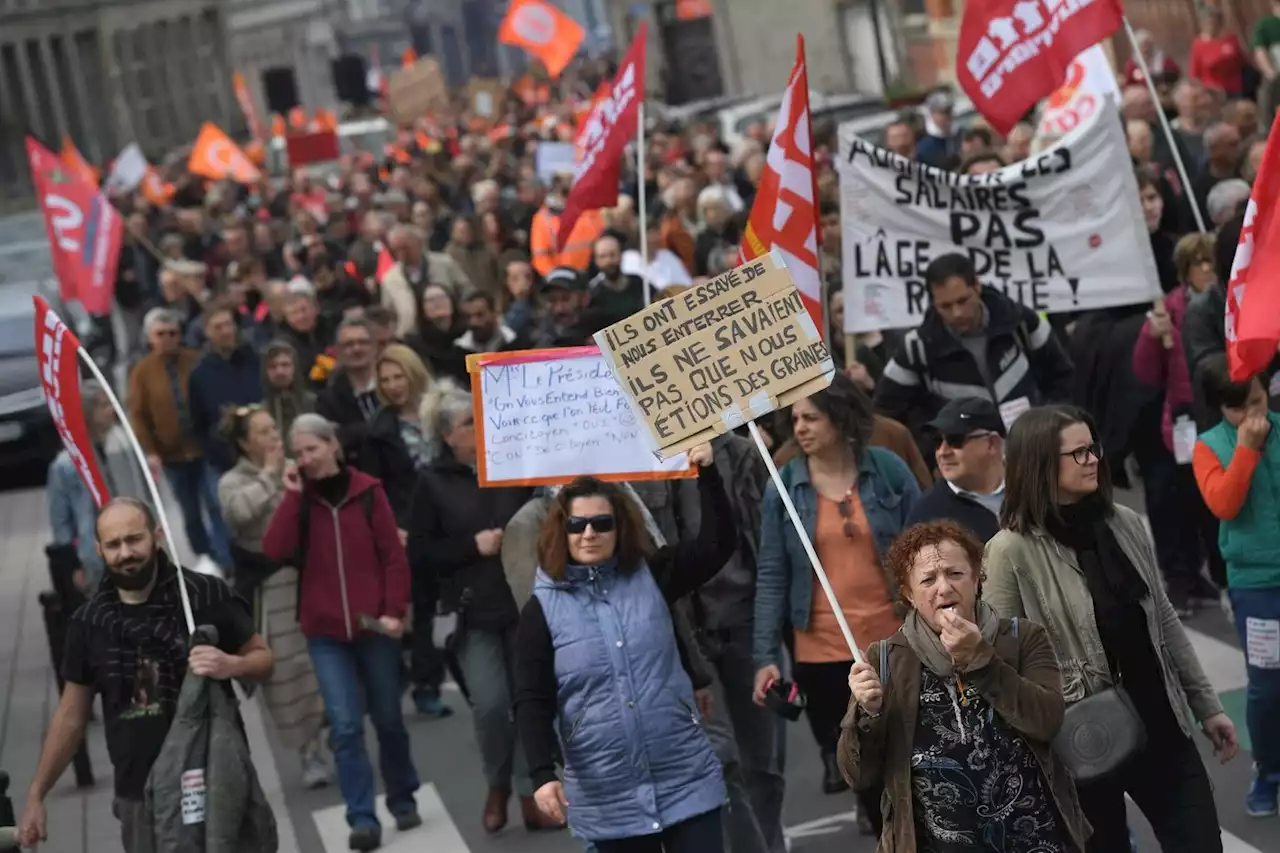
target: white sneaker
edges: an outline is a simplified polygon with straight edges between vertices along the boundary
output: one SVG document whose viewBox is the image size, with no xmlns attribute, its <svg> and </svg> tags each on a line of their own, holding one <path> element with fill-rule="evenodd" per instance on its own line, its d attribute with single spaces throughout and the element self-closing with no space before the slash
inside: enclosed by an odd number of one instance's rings
<svg viewBox="0 0 1280 853">
<path fill-rule="evenodd" d="M 327 786 L 332 782 L 333 772 L 321 749 L 303 750 L 300 755 L 304 787 L 311 790 L 322 788 Z"/>
</svg>

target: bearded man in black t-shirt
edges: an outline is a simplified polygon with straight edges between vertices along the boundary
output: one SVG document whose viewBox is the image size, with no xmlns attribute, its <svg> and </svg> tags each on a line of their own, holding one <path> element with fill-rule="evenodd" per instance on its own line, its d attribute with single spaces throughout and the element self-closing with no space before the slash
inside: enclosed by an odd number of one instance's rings
<svg viewBox="0 0 1280 853">
<path fill-rule="evenodd" d="M 232 678 L 256 682 L 270 677 L 274 658 L 262 637 L 256 632 L 249 608 L 220 578 L 179 570 L 159 546 L 160 534 L 151 507 L 133 498 L 116 498 L 101 508 L 96 522 L 97 546 L 107 570 L 97 593 L 71 616 L 63 662 L 65 688 L 50 727 L 19 826 L 19 842 L 28 847 L 46 839 L 45 797 L 65 769 L 84 737 L 95 694 L 101 694 L 108 752 L 115 772 L 115 814 L 121 820 L 124 851 L 134 853 L 151 828 L 142 824 L 144 792 L 150 770 L 160 752 L 175 713 L 180 688 L 187 672 L 222 681 L 222 687 L 230 692 Z M 218 646 L 200 645 L 190 648 L 178 584 L 186 584 L 196 624 L 216 627 Z"/>
</svg>

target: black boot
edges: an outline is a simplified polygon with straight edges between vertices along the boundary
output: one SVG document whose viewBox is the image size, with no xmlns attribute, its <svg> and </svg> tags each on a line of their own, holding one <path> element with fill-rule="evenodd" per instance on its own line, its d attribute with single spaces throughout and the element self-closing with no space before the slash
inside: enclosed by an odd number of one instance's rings
<svg viewBox="0 0 1280 853">
<path fill-rule="evenodd" d="M 822 755 L 823 767 L 823 774 L 822 789 L 825 794 L 837 794 L 848 790 L 848 786 L 841 774 L 839 768 L 835 751 L 823 751 Z"/>
</svg>

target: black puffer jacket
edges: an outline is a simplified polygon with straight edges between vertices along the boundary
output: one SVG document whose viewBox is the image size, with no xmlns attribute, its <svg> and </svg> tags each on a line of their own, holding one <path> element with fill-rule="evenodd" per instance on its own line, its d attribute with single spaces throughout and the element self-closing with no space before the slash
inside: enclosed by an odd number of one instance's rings
<svg viewBox="0 0 1280 853">
<path fill-rule="evenodd" d="M 439 581 L 443 606 L 452 609 L 462 605 L 462 623 L 465 629 L 499 630 L 517 624 L 519 613 L 505 577 L 500 555 L 484 556 L 479 553 L 475 537 L 480 531 L 504 527 L 533 495 L 533 489 L 525 487 L 480 488 L 474 469 L 457 461 L 447 449 L 419 475 L 412 502 L 412 516 L 409 526 L 408 555 L 414 575 L 425 572 Z"/>
</svg>

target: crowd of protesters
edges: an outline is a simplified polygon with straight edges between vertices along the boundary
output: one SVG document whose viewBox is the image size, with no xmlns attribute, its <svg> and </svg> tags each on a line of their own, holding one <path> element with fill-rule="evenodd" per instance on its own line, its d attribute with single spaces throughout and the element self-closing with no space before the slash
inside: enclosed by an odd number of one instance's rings
<svg viewBox="0 0 1280 853">
<path fill-rule="evenodd" d="M 761 178 L 771 127 L 753 124 L 731 149 L 710 122 L 649 127 L 643 185 L 628 159 L 617 206 L 582 217 L 560 251 L 555 240 L 571 178 L 538 179 L 532 155 L 539 140 L 565 139 L 607 66 L 576 65 L 555 85 L 508 98 L 493 129 L 463 107 L 424 139 L 402 135 L 384 156 L 347 156 L 324 177 L 302 169 L 248 188 L 173 173 L 169 205 L 122 197 L 128 224 L 116 285 L 115 360 L 128 370 L 125 405 L 152 470 L 173 489 L 192 550 L 218 564 L 253 608 L 277 662 L 265 694 L 274 721 L 299 753 L 307 785 L 339 783 L 355 850 L 382 843 L 362 714 L 374 722 L 387 807 L 403 832 L 417 826 L 417 776 L 400 696 L 431 720 L 454 712 L 440 690 L 448 672 L 471 705 L 488 796 L 474 806 L 487 833 L 505 829 L 514 793 L 527 831 L 570 829 L 596 851 L 781 853 L 786 689 L 794 681 L 822 761 L 823 792 L 857 791 L 859 825 L 894 850 L 1129 850 L 1124 794 L 1144 811 L 1165 851 L 1221 851 L 1216 805 L 1192 732 L 1199 726 L 1225 761 L 1237 739 L 1179 621 L 1206 606 L 1231 610 L 1246 647 L 1248 622 L 1280 619 L 1280 518 L 1273 501 L 1280 463 L 1269 375 L 1235 384 L 1224 367 L 1224 290 L 1266 133 L 1242 76 L 1198 43 L 1187 78 L 1146 39 L 1160 100 L 1126 67 L 1120 107 L 1166 302 L 1158 312 L 1145 305 L 1044 318 L 980 283 L 965 254 L 938 256 L 925 273 L 931 304 L 918 329 L 860 334 L 846 363 L 833 127 L 815 128 L 823 269 L 838 373 L 831 386 L 763 423 L 786 488 L 865 658 L 856 663 L 779 494 L 749 440 L 732 432 L 692 452 L 699 479 L 611 484 L 584 477 L 561 489 L 479 488 L 467 354 L 589 344 L 592 333 L 658 300 L 736 265 L 742 229 Z M 886 128 L 885 145 L 898 154 L 969 174 L 1026 158 L 1046 141 L 1024 124 L 1002 140 L 984 125 L 958 126 L 944 91 Z M 1112 772 L 1092 779 L 1053 747 L 1065 718 L 1117 693 L 1143 737 Z M 1256 771 L 1244 805 L 1252 816 L 1276 815 L 1280 775 L 1280 686 L 1274 669 L 1250 661 L 1248 722 Z M 92 507 L 65 456 L 52 466 L 48 492 L 58 539 L 76 543 L 90 594 L 104 575 Z M 110 413 L 87 393 L 91 431 L 107 466 L 123 452 Z M 1267 51 L 1280 41 L 1280 23 L 1259 30 L 1257 64 L 1264 90 L 1275 78 Z M 1168 112 L 1191 185 L 1181 183 L 1155 111 Z M 1112 489 L 1140 486 L 1151 530 Z M 434 615 L 458 616 L 443 649 L 432 639 Z M 1221 20 L 1209 10 L 1202 39 L 1220 39 Z M 1204 211 L 1208 233 L 1196 233 L 1192 204 Z"/>
</svg>

